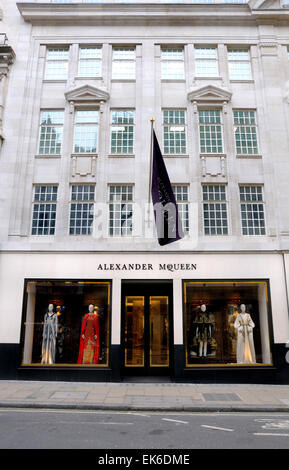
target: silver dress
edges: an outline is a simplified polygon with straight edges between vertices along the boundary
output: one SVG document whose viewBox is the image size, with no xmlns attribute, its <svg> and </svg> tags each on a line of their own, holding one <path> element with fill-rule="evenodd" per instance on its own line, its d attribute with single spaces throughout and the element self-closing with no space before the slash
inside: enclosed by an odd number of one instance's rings
<svg viewBox="0 0 289 470">
<path fill-rule="evenodd" d="M 58 318 L 56 313 L 51 313 L 53 314 L 46 313 L 44 317 L 43 335 L 42 346 L 42 357 L 41 364 L 55 364 L 56 343 L 56 339 L 58 331 Z"/>
</svg>

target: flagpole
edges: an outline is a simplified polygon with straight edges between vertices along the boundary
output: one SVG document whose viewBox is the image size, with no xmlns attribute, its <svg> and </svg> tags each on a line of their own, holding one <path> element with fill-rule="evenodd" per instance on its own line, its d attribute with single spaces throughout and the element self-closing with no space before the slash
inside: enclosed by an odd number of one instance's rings
<svg viewBox="0 0 289 470">
<path fill-rule="evenodd" d="M 153 145 L 153 128 L 155 119 L 154 121 L 153 117 L 150 121 L 151 123 L 151 136 L 150 153 L 150 162 L 149 179 L 149 190 L 148 201 L 150 205 L 151 199 L 151 190 L 152 172 L 152 163 Z"/>
<path fill-rule="evenodd" d="M 154 121 L 153 117 L 150 121 L 151 123 L 151 134 L 150 153 L 150 160 L 149 175 L 149 179 L 148 198 L 148 227 L 150 227 L 150 211 L 151 195 L 151 191 L 152 173 L 152 165 L 153 147 L 153 127 L 155 119 Z"/>
</svg>

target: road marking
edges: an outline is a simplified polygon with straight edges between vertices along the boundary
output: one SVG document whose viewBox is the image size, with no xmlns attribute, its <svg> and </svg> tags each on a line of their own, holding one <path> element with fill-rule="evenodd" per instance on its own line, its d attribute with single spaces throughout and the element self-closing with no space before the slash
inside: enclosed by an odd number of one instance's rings
<svg viewBox="0 0 289 470">
<path fill-rule="evenodd" d="M 162 420 L 169 421 L 169 422 L 173 422 L 183 424 L 189 424 L 188 422 L 179 420 L 172 419 L 166 418 L 162 418 Z"/>
<path fill-rule="evenodd" d="M 110 422 L 84 421 L 58 421 L 57 424 L 61 424 L 68 425 L 74 424 L 79 425 L 79 424 L 84 425 L 121 425 L 125 426 L 129 425 L 133 425 L 136 423 L 124 422 L 125 423 L 117 422 Z"/>
<path fill-rule="evenodd" d="M 218 427 L 214 426 L 206 425 L 200 425 L 203 427 L 212 429 L 216 430 L 220 430 L 229 432 L 233 432 L 235 430 L 231 429 Z"/>
<path fill-rule="evenodd" d="M 254 435 L 259 436 L 280 436 L 289 437 L 289 434 L 273 433 L 254 433 Z"/>
<path fill-rule="evenodd" d="M 289 428 L 289 420 L 285 420 L 279 421 L 275 419 L 267 419 L 269 418 L 261 419 L 255 420 L 256 422 L 261 423 L 266 423 L 264 424 L 263 424 L 262 428 L 268 430 L 288 430 Z"/>
</svg>

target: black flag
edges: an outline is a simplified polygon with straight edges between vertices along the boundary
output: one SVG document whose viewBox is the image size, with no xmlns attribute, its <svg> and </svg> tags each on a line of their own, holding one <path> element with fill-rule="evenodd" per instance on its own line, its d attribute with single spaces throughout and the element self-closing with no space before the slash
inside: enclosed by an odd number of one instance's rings
<svg viewBox="0 0 289 470">
<path fill-rule="evenodd" d="M 161 152 L 154 130 L 153 131 L 153 148 L 152 177 L 151 192 L 158 239 L 160 245 L 162 246 L 176 241 L 184 237 L 181 221 L 178 213 L 178 209 L 175 197 Z"/>
</svg>

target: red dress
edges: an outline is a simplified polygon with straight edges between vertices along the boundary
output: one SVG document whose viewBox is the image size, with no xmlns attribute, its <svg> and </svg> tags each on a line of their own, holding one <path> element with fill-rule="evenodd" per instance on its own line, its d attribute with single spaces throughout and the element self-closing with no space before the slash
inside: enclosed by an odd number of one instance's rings
<svg viewBox="0 0 289 470">
<path fill-rule="evenodd" d="M 87 313 L 84 316 L 82 321 L 80 339 L 79 355 L 78 356 L 77 364 L 98 364 L 99 360 L 99 317 L 95 314 L 91 314 Z"/>
</svg>

